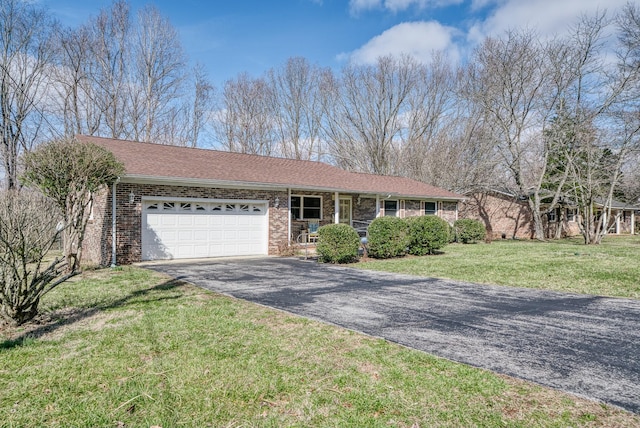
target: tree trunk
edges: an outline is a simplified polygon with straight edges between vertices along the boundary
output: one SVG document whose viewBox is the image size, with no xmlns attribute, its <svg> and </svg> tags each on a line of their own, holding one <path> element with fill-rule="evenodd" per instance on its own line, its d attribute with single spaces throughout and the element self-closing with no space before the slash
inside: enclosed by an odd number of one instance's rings
<svg viewBox="0 0 640 428">
<path fill-rule="evenodd" d="M 534 236 L 536 240 L 542 241 L 546 240 L 545 239 L 542 216 L 540 212 L 540 200 L 539 196 L 536 191 L 531 199 L 529 197 L 529 205 L 532 215 L 533 224 L 534 230 Z"/>
</svg>

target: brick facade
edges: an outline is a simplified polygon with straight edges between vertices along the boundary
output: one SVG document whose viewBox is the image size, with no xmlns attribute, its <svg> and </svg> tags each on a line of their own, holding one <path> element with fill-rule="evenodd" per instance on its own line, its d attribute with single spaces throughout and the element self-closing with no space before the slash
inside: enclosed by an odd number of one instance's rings
<svg viewBox="0 0 640 428">
<path fill-rule="evenodd" d="M 469 196 L 460 206 L 460 217 L 477 219 L 483 222 L 487 230 L 488 239 L 532 239 L 535 235 L 531 210 L 527 201 L 522 201 L 510 196 L 499 193 L 478 193 Z M 544 237 L 551 238 L 573 236 L 580 234 L 577 218 L 568 214 L 573 211 L 568 208 L 561 207 L 556 209 L 553 217 L 545 216 L 543 220 Z"/>
<path fill-rule="evenodd" d="M 533 237 L 533 225 L 531 213 L 527 204 L 505 195 L 499 194 L 478 193 L 469 196 L 465 201 L 461 203 L 460 214 L 460 218 L 471 218 L 480 220 L 484 223 L 487 231 L 487 235 L 488 239 L 510 238 L 529 239 Z"/>
<path fill-rule="evenodd" d="M 116 254 L 118 264 L 128 264 L 141 261 L 142 217 L 142 197 L 161 197 L 227 199 L 238 199 L 269 200 L 268 215 L 269 232 L 268 243 L 269 254 L 276 254 L 280 243 L 287 241 L 288 221 L 287 191 L 232 189 L 123 183 L 116 185 L 116 215 L 117 219 Z M 86 260 L 102 265 L 110 265 L 112 258 L 112 191 L 108 189 L 95 196 L 92 219 L 87 228 L 84 247 Z M 129 202 L 130 192 L 135 195 L 134 202 Z M 279 203 L 278 209 L 274 206 L 276 197 Z"/>
<path fill-rule="evenodd" d="M 278 254 L 278 247 L 290 240 L 295 240 L 307 225 L 306 221 L 291 220 L 291 236 L 288 236 L 288 192 L 284 190 L 255 190 L 129 183 L 123 182 L 116 185 L 116 252 L 117 264 L 128 264 L 141 261 L 142 251 L 142 197 L 151 197 L 244 200 L 268 200 L 268 254 L 274 255 Z M 94 196 L 91 219 L 87 228 L 84 244 L 84 254 L 85 260 L 104 266 L 112 263 L 112 189 L 108 188 Z M 376 217 L 376 199 L 355 194 L 340 194 L 340 196 L 349 196 L 352 200 L 352 220 L 371 221 Z M 291 194 L 296 195 L 322 197 L 322 214 L 321 225 L 330 224 L 334 222 L 335 194 L 330 192 L 321 192 L 299 191 L 292 189 Z M 399 215 L 405 217 L 423 214 L 421 200 L 404 200 L 399 204 L 402 209 Z M 458 207 L 455 202 L 440 202 L 438 214 L 450 222 L 454 222 Z M 130 194 L 134 195 L 133 203 L 129 202 Z M 274 206 L 277 197 L 278 207 Z"/>
</svg>

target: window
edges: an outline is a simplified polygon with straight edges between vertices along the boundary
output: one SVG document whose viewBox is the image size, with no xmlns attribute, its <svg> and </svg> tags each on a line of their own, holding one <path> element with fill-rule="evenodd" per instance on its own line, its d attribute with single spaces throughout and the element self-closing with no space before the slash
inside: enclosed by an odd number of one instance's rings
<svg viewBox="0 0 640 428">
<path fill-rule="evenodd" d="M 397 216 L 398 206 L 398 201 L 396 200 L 385 200 L 384 203 L 384 216 Z"/>
<path fill-rule="evenodd" d="M 425 208 L 424 213 L 427 215 L 436 215 L 437 213 L 437 203 L 435 202 L 425 202 Z"/>
<path fill-rule="evenodd" d="M 291 211 L 293 219 L 321 219 L 322 208 L 322 198 L 318 196 L 291 196 Z"/>
<path fill-rule="evenodd" d="M 551 222 L 555 222 L 557 220 L 556 211 L 554 211 L 556 210 L 552 211 L 547 214 L 548 216 L 548 221 Z"/>
<path fill-rule="evenodd" d="M 577 210 L 575 209 L 567 208 L 566 213 L 567 221 L 570 222 L 575 222 L 576 220 L 576 214 Z"/>
</svg>

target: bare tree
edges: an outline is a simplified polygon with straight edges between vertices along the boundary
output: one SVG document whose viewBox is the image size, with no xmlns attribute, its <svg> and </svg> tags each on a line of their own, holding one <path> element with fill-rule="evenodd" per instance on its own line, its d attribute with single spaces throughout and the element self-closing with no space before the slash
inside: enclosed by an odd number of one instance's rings
<svg viewBox="0 0 640 428">
<path fill-rule="evenodd" d="M 454 162 L 451 166 L 460 160 L 458 155 L 453 154 L 462 147 L 457 130 L 461 123 L 459 119 L 462 112 L 458 107 L 460 103 L 456 96 L 456 76 L 450 64 L 442 54 L 436 54 L 430 63 L 417 66 L 416 75 L 416 82 L 408 96 L 402 114 L 402 129 L 400 133 L 402 144 L 400 148 L 403 168 L 401 174 L 423 181 L 453 189 L 452 184 L 460 168 L 448 168 L 450 162 Z"/>
<path fill-rule="evenodd" d="M 132 74 L 134 89 L 131 105 L 133 110 L 133 117 L 141 120 L 133 123 L 133 139 L 149 142 L 157 140 L 161 133 L 161 128 L 171 115 L 172 102 L 179 93 L 181 84 L 186 74 L 185 69 L 185 57 L 176 31 L 168 20 L 160 15 L 159 11 L 153 6 L 148 5 L 139 12 L 134 45 L 133 49 L 134 67 Z"/>
<path fill-rule="evenodd" d="M 53 72 L 52 79 L 54 84 L 52 85 L 56 93 L 57 110 L 62 122 L 64 135 L 71 136 L 78 134 L 94 135 L 99 133 L 103 117 L 103 113 L 96 102 L 96 89 L 92 80 L 96 71 L 96 62 L 91 53 L 91 46 L 92 42 L 91 31 L 84 25 L 75 30 L 67 29 L 59 31 L 57 35 L 56 46 L 58 50 L 56 66 L 52 68 Z"/>
<path fill-rule="evenodd" d="M 96 61 L 90 76 L 94 89 L 92 93 L 94 102 L 104 119 L 103 124 L 105 133 L 112 138 L 128 138 L 132 135 L 130 115 L 135 116 L 135 112 L 130 106 L 130 95 L 134 89 L 130 83 L 128 66 L 131 52 L 131 22 L 128 2 L 120 0 L 112 4 L 110 9 L 101 11 L 99 15 L 87 24 L 87 28 L 91 28 L 90 60 Z"/>
<path fill-rule="evenodd" d="M 215 128 L 219 140 L 224 148 L 230 151 L 245 153 L 267 155 L 273 155 L 277 154 L 275 149 L 274 112 L 271 89 L 264 78 L 252 78 L 246 74 L 242 74 L 236 78 L 226 82 L 222 94 L 222 104 Z"/>
<path fill-rule="evenodd" d="M 199 147 L 202 143 L 209 125 L 212 119 L 215 95 L 215 88 L 209 81 L 203 68 L 198 64 L 193 70 L 185 87 L 189 89 L 189 93 L 185 93 L 180 103 L 176 102 L 171 104 L 162 122 L 161 135 L 153 140 L 153 142 L 176 145 L 187 147 Z"/>
<path fill-rule="evenodd" d="M 544 146 L 540 137 L 557 101 L 558 93 L 551 83 L 552 74 L 548 59 L 548 52 L 533 32 L 510 30 L 502 38 L 489 38 L 474 53 L 474 63 L 470 69 L 469 85 L 467 92 L 482 110 L 483 118 L 491 132 L 491 138 L 494 144 L 495 152 L 510 175 L 516 193 L 523 195 L 533 194 L 529 200 L 533 218 L 535 237 L 540 240 L 545 239 L 541 214 L 540 178 L 544 173 L 546 158 Z"/>
<path fill-rule="evenodd" d="M 607 232 L 611 218 L 611 208 L 613 196 L 622 176 L 623 165 L 630 153 L 638 147 L 637 141 L 640 128 L 637 97 L 633 95 L 633 83 L 638 77 L 638 67 L 633 65 L 633 45 L 626 42 L 625 36 L 634 33 L 624 30 L 634 28 L 634 6 L 628 5 L 625 13 L 619 17 L 620 39 L 619 64 L 613 64 L 605 60 L 601 54 L 605 45 L 603 30 L 609 23 L 605 14 L 582 18 L 576 26 L 572 40 L 577 59 L 573 62 L 574 78 L 567 90 L 568 113 L 575 127 L 575 142 L 569 146 L 565 153 L 569 174 L 568 179 L 570 190 L 569 195 L 577 203 L 581 216 L 581 230 L 586 244 L 599 244 Z"/>
<path fill-rule="evenodd" d="M 188 136 L 187 140 L 190 147 L 197 147 L 201 139 L 201 135 L 210 120 L 215 94 L 215 88 L 210 82 L 202 65 L 196 65 L 193 70 L 192 75 L 192 92 L 191 99 L 187 108 Z"/>
<path fill-rule="evenodd" d="M 55 24 L 48 16 L 46 11 L 31 3 L 18 0 L 3 0 L 0 4 L 0 114 L 2 138 L 0 145 L 0 154 L 4 171 L 5 185 L 9 190 L 18 187 L 18 160 L 21 152 L 30 148 L 36 142 L 40 132 L 40 126 L 44 118 L 42 99 L 47 86 L 46 69 L 51 60 L 52 52 L 50 41 Z"/>
<path fill-rule="evenodd" d="M 351 65 L 344 68 L 339 82 L 331 76 L 326 77 L 323 87 L 328 96 L 325 106 L 326 117 L 324 131 L 330 143 L 330 153 L 337 164 L 351 170 L 383 174 L 397 174 L 400 162 L 397 162 L 403 127 L 402 115 L 407 107 L 408 98 L 418 82 L 420 64 L 406 55 L 399 59 L 390 56 L 379 58 L 375 65 Z"/>
<path fill-rule="evenodd" d="M 41 297 L 75 273 L 63 273 L 65 263 L 63 258 L 50 258 L 49 250 L 54 246 L 60 231 L 57 227 L 60 215 L 54 204 L 34 191 L 0 191 L 0 322 L 15 325 L 23 324 L 36 316 Z"/>
<path fill-rule="evenodd" d="M 274 105 L 274 119 L 276 134 L 279 141 L 279 151 L 284 157 L 298 159 L 320 159 L 322 155 L 321 138 L 322 131 L 323 105 L 321 86 L 322 75 L 328 71 L 315 66 L 310 65 L 305 58 L 297 57 L 289 59 L 281 69 L 272 69 L 269 73 L 269 82 Z"/>
</svg>

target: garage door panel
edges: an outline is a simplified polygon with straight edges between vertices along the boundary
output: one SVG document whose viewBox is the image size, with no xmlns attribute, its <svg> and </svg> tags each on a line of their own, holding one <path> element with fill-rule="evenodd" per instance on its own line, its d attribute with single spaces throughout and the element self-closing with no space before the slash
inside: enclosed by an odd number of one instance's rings
<svg viewBox="0 0 640 428">
<path fill-rule="evenodd" d="M 193 231 L 189 230 L 180 230 L 178 233 L 178 240 L 183 242 L 184 241 L 189 241 L 189 242 L 194 240 Z"/>
<path fill-rule="evenodd" d="M 159 226 L 176 226 L 177 222 L 177 216 L 173 215 L 159 215 L 160 217 Z"/>
<path fill-rule="evenodd" d="M 199 201 L 194 203 L 182 201 L 147 202 L 145 206 L 157 204 L 153 211 L 143 211 L 142 256 L 144 260 L 182 258 L 257 255 L 267 254 L 268 225 L 266 204 L 250 203 L 260 208 L 255 210 L 244 209 L 250 204 L 234 203 L 220 203 Z M 194 206 L 203 207 L 208 205 L 209 208 L 196 211 L 190 208 Z M 175 207 L 185 207 L 179 212 Z M 225 207 L 224 211 L 218 207 Z"/>
<path fill-rule="evenodd" d="M 195 216 L 191 215 L 180 214 L 175 216 L 178 220 L 178 225 L 180 226 L 189 227 L 193 227 L 195 224 Z"/>
<path fill-rule="evenodd" d="M 209 217 L 211 216 L 203 215 L 195 215 L 193 220 L 193 224 L 194 226 L 203 227 L 207 227 L 209 224 Z"/>
</svg>

